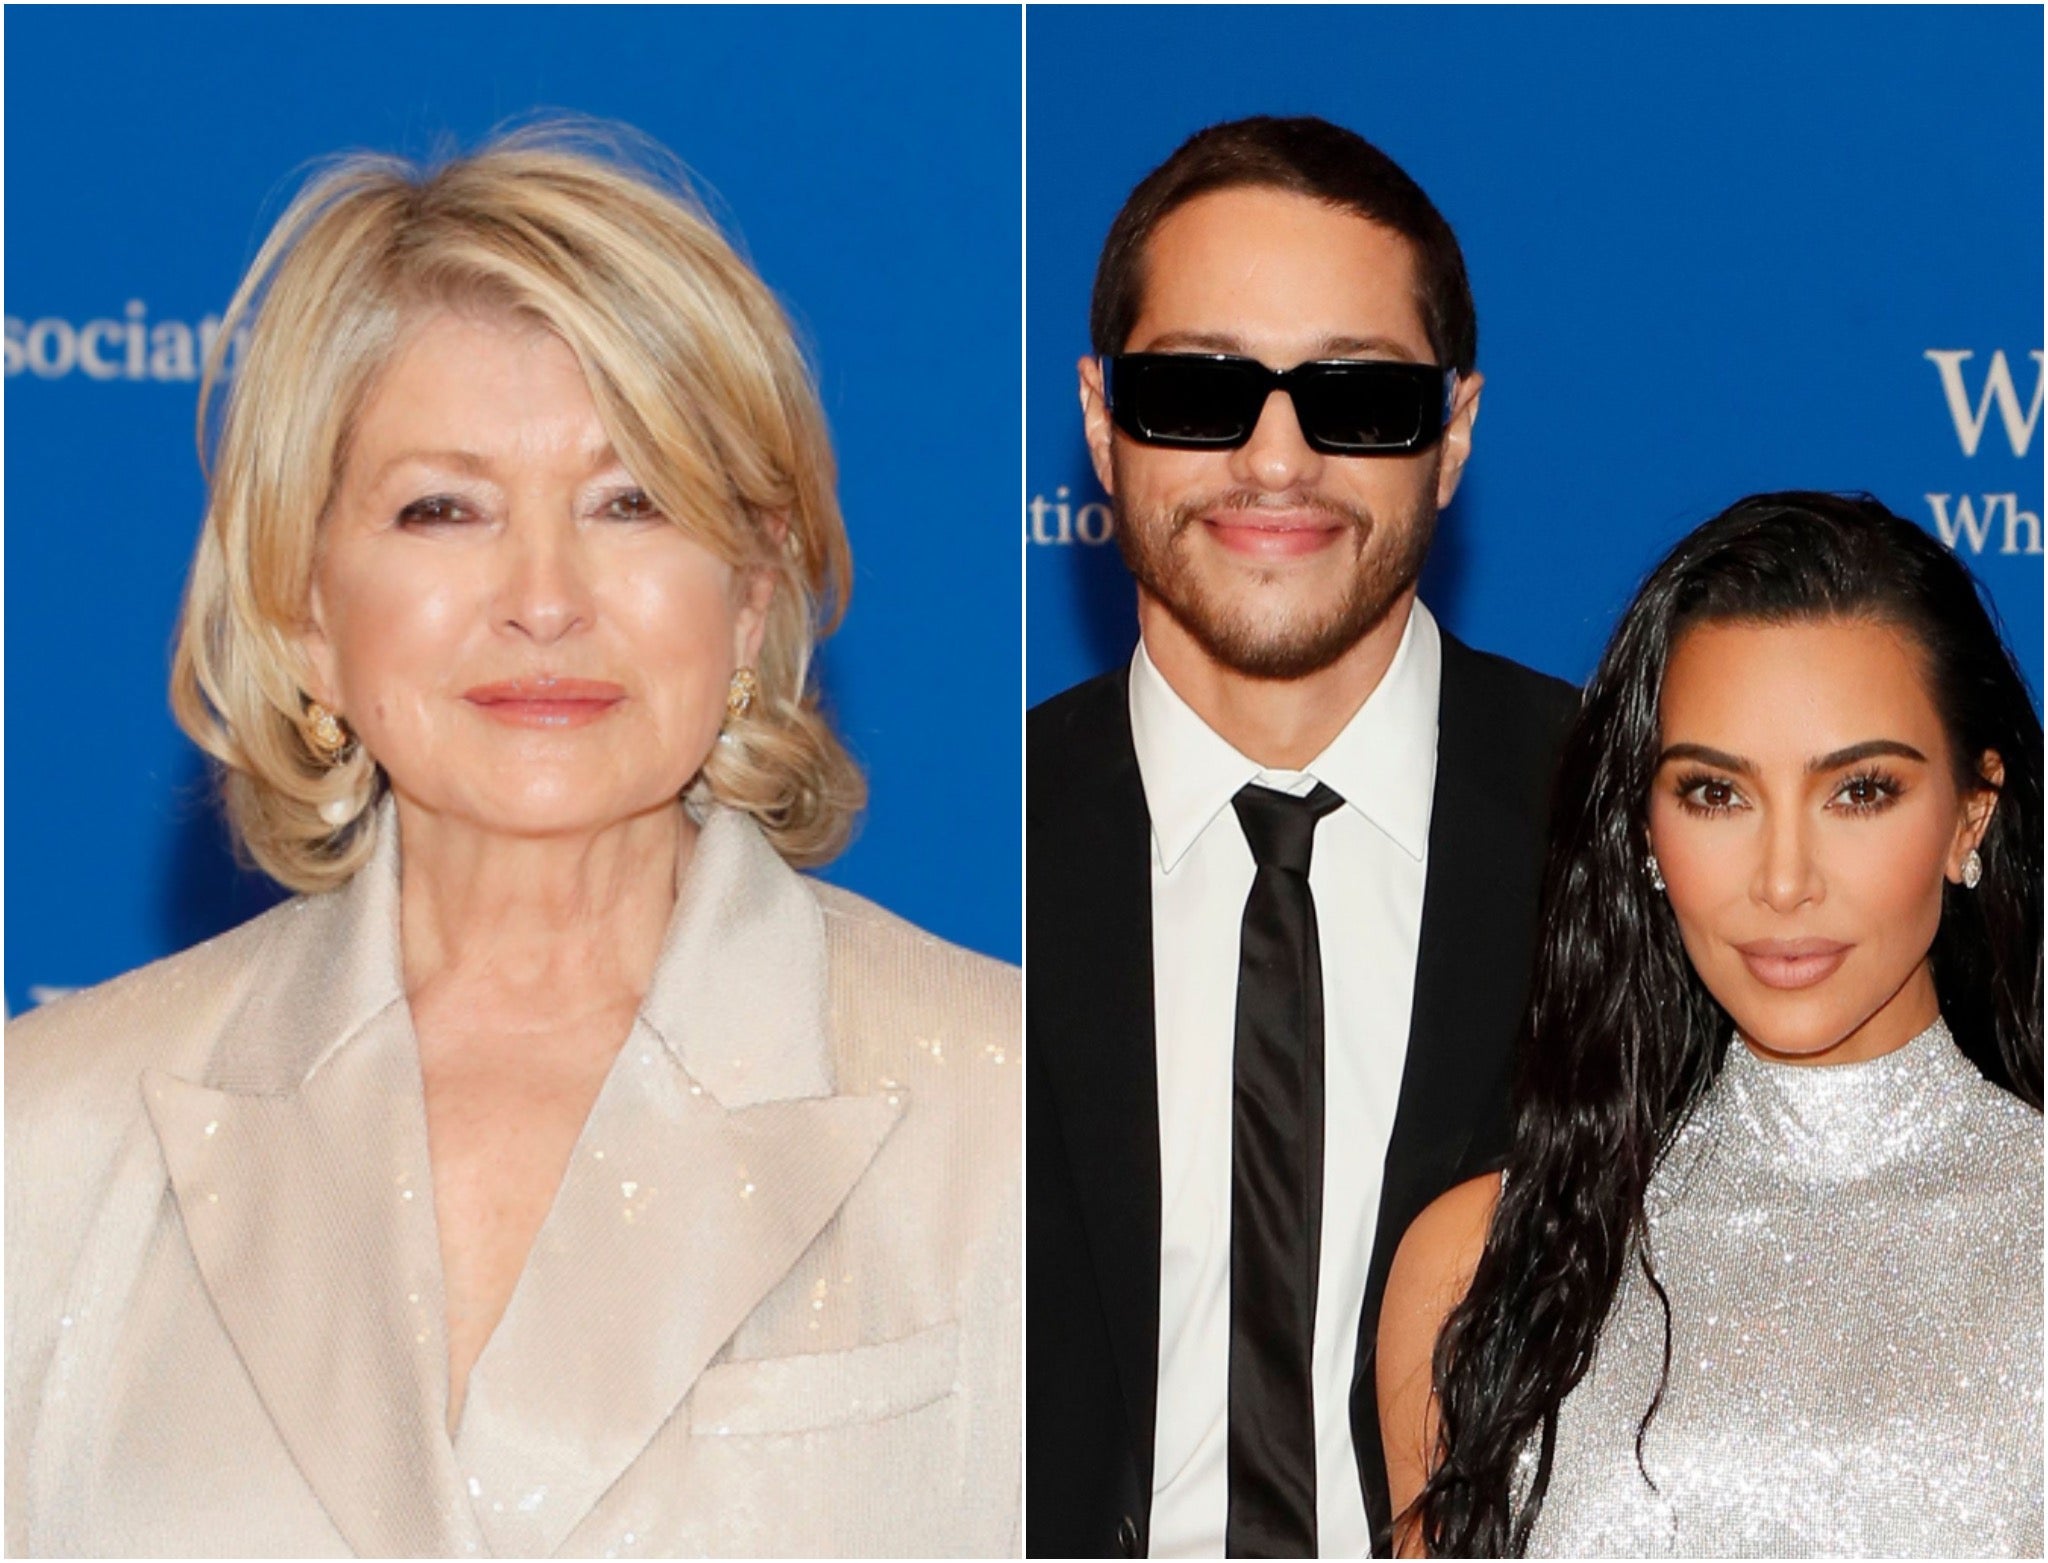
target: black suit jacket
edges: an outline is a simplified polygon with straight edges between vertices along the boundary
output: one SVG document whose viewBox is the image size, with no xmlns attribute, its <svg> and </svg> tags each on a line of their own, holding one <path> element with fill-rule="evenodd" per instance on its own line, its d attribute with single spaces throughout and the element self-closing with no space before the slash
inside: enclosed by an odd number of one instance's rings
<svg viewBox="0 0 2048 1563">
<path fill-rule="evenodd" d="M 1066 691 L 1030 713 L 1027 731 L 1027 1555 L 1142 1556 L 1148 1544 L 1157 1373 L 1161 1200 L 1152 968 L 1150 829 L 1129 722 L 1127 668 Z M 1380 1535 L 1389 1521 L 1371 1358 L 1381 1294 L 1395 1246 L 1418 1211 L 1446 1187 L 1499 1163 L 1505 1150 L 1508 1061 L 1532 954 L 1550 778 L 1562 732 L 1578 702 L 1571 686 L 1463 645 L 1443 635 L 1438 757 L 1408 1054 L 1387 1158 L 1350 1408 L 1369 1518 Z"/>
</svg>

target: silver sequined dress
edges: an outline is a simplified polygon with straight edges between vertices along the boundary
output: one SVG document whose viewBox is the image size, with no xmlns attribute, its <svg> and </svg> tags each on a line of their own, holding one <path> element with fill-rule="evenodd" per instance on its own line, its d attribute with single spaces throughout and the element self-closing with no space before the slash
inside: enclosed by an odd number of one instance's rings
<svg viewBox="0 0 2048 1563">
<path fill-rule="evenodd" d="M 1641 1450 L 1654 1490 L 1637 1465 L 1636 1432 L 1656 1383 L 1662 1348 L 1661 1312 L 1638 1267 L 1631 1267 L 1599 1344 L 1593 1369 L 1562 1405 L 1553 1476 L 1528 1548 L 1534 1556 L 2041 1556 L 2043 1544 L 2042 1115 L 1981 1079 L 1939 1022 L 1900 1050 L 1865 1064 L 1802 1067 L 1762 1062 L 1740 1042 L 1653 1181 L 1646 1202 L 1652 1257 L 1671 1304 L 1670 1384 Z"/>
</svg>

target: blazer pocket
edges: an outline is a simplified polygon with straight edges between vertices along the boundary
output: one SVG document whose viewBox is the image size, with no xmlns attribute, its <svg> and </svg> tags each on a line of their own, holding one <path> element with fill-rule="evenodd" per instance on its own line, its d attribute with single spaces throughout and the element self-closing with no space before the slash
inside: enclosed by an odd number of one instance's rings
<svg viewBox="0 0 2048 1563">
<path fill-rule="evenodd" d="M 879 1421 L 919 1409 L 951 1394 L 957 1389 L 959 1325 L 950 1320 L 896 1340 L 841 1351 L 722 1363 L 701 1374 L 690 1395 L 690 1430 L 697 1436 L 734 1436 L 796 1433 Z"/>
</svg>

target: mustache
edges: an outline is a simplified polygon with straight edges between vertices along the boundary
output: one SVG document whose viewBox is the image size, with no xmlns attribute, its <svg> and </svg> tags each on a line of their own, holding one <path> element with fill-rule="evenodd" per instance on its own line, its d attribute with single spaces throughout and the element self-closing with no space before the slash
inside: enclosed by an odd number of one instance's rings
<svg viewBox="0 0 2048 1563">
<path fill-rule="evenodd" d="M 1344 502 L 1315 491 L 1289 491 L 1278 494 L 1246 487 L 1235 487 L 1212 494 L 1196 496 L 1173 507 L 1168 514 L 1168 536 L 1177 537 L 1202 517 L 1219 512 L 1245 512 L 1263 510 L 1312 513 L 1361 533 L 1370 532 L 1375 524 L 1370 512 L 1360 506 Z"/>
</svg>

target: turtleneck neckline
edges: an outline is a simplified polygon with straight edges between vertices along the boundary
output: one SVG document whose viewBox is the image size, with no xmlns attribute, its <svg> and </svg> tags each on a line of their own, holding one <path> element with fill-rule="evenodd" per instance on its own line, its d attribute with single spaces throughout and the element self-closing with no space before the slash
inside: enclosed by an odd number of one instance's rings
<svg viewBox="0 0 2048 1563">
<path fill-rule="evenodd" d="M 1733 1070 L 1741 1063 L 1750 1064 L 1758 1074 L 1786 1075 L 1791 1089 L 1799 1089 L 1792 1077 L 1832 1078 L 1839 1081 L 1856 1081 L 1864 1070 L 1873 1072 L 1871 1078 L 1884 1078 L 1887 1064 L 1908 1068 L 1915 1072 L 1927 1065 L 1929 1055 L 1960 1054 L 1944 1018 L 1938 1014 L 1927 1027 L 1899 1046 L 1872 1058 L 1846 1063 L 1799 1063 L 1758 1053 L 1738 1031 L 1732 1038 L 1725 1069 Z"/>
<path fill-rule="evenodd" d="M 1711 1099 L 1725 1131 L 1717 1137 L 1721 1154 L 1767 1159 L 1783 1174 L 1801 1181 L 1842 1181 L 1865 1176 L 1890 1163 L 1922 1154 L 1924 1134 L 1982 1082 L 1979 1074 L 1958 1049 L 1945 1022 L 1939 1018 L 1905 1044 L 1872 1060 L 1832 1065 L 1806 1065 L 1769 1061 L 1757 1055 L 1738 1035 L 1733 1039 Z"/>
</svg>

